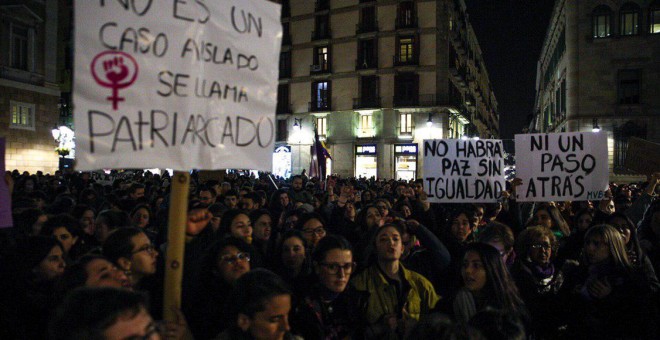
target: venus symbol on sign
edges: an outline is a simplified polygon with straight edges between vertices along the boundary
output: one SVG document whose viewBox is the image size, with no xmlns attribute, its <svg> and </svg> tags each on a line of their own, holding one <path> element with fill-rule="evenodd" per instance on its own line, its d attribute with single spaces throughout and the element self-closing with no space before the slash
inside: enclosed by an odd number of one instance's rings
<svg viewBox="0 0 660 340">
<path fill-rule="evenodd" d="M 91 64 L 92 75 L 96 82 L 103 87 L 107 87 L 112 89 L 112 95 L 105 98 L 112 102 L 113 111 L 118 109 L 118 102 L 126 101 L 124 97 L 120 97 L 118 93 L 120 89 L 128 87 L 134 83 L 138 74 L 138 64 L 132 56 L 124 52 L 118 51 L 107 51 L 99 54 L 94 58 Z"/>
</svg>

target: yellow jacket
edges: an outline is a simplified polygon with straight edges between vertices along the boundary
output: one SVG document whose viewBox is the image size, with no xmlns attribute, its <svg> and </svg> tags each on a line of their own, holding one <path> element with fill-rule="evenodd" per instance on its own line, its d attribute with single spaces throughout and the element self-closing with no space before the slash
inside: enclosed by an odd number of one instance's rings
<svg viewBox="0 0 660 340">
<path fill-rule="evenodd" d="M 356 289 L 360 290 L 370 292 L 367 308 L 367 320 L 371 325 L 380 321 L 384 315 L 398 315 L 397 304 L 396 287 L 390 285 L 379 269 L 377 264 L 373 264 L 360 273 L 353 277 L 351 282 Z M 408 288 L 405 308 L 409 316 L 415 320 L 419 320 L 420 316 L 428 314 L 440 298 L 436 293 L 431 283 L 424 277 L 416 272 L 405 269 L 400 263 L 400 270 L 403 271 L 404 277 L 407 282 L 404 286 Z"/>
</svg>

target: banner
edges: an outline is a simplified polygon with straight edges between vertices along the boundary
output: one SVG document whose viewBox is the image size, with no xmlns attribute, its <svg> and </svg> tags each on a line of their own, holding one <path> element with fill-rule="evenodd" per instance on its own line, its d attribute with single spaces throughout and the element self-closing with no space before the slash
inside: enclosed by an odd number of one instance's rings
<svg viewBox="0 0 660 340">
<path fill-rule="evenodd" d="M 276 104 L 281 38 L 280 5 L 262 0 L 191 1 L 75 1 L 75 47 L 74 110 L 77 144 L 77 170 L 90 170 L 104 168 L 170 168 L 175 170 L 240 168 L 270 171 L 275 135 L 274 117 Z"/>
<path fill-rule="evenodd" d="M 6 140 L 4 137 L 0 139 L 0 173 L 2 177 L 0 180 L 0 228 L 8 228 L 13 226 L 12 215 L 11 198 L 11 194 L 8 186 L 5 180 L 5 160 L 6 144 Z"/>
<path fill-rule="evenodd" d="M 445 139 L 441 140 L 424 140 L 423 154 L 424 160 L 424 189 L 428 196 L 428 201 L 439 203 L 496 202 L 505 189 L 503 148 L 501 140 Z"/>
<path fill-rule="evenodd" d="M 530 134 L 515 135 L 516 163 L 516 177 L 521 178 L 523 183 L 517 190 L 517 200 L 522 202 L 531 201 L 565 201 L 598 200 L 602 199 L 609 184 L 607 142 L 607 137 L 605 133 L 582 132 L 570 133 Z"/>
<path fill-rule="evenodd" d="M 625 167 L 638 173 L 649 176 L 655 172 L 660 171 L 660 145 L 646 140 L 634 137 L 631 137 L 628 142 L 628 146 L 625 161 Z"/>
</svg>

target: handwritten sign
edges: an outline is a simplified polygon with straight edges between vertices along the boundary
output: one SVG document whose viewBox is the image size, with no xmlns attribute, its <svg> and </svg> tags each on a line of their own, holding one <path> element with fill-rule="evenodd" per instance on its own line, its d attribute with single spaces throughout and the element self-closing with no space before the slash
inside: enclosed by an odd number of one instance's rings
<svg viewBox="0 0 660 340">
<path fill-rule="evenodd" d="M 423 154 L 424 158 L 424 188 L 430 202 L 445 203 L 486 202 L 496 202 L 505 188 L 504 169 L 504 160 L 503 149 L 501 140 L 445 139 L 441 140 L 424 140 Z"/>
<path fill-rule="evenodd" d="M 560 201 L 599 200 L 604 197 L 604 192 L 608 187 L 608 168 L 607 137 L 605 133 L 578 132 L 574 133 L 538 134 L 515 135 L 516 163 L 516 175 L 524 181 L 521 186 L 517 188 L 517 201 Z"/>
<path fill-rule="evenodd" d="M 280 5 L 264 0 L 194 1 L 115 0 L 75 1 L 75 45 L 74 112 L 77 137 L 77 170 L 88 170 L 107 168 L 171 168 L 177 170 L 239 168 L 270 170 L 275 136 L 274 114 L 277 98 L 278 64 L 282 33 L 280 21 Z"/>
<path fill-rule="evenodd" d="M 11 196 L 6 182 L 4 177 L 5 175 L 5 150 L 6 142 L 5 138 L 0 138 L 0 173 L 2 177 L 0 180 L 0 228 L 8 228 L 13 226 L 11 206 Z"/>
</svg>

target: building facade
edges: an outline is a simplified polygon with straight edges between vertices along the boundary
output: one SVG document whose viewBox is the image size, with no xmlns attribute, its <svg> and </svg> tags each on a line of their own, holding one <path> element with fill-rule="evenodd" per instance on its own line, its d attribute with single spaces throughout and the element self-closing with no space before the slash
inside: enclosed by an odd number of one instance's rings
<svg viewBox="0 0 660 340">
<path fill-rule="evenodd" d="M 291 173 L 299 173 L 310 166 L 310 154 L 315 132 L 324 140 L 333 159 L 329 167 L 330 172 L 346 176 L 411 179 L 422 176 L 422 143 L 423 139 L 473 137 L 496 138 L 500 134 L 496 99 L 490 83 L 477 39 L 469 21 L 464 0 L 315 0 L 283 0 L 282 6 L 283 44 L 280 59 L 280 76 L 277 112 L 277 150 L 290 152 Z"/>
<path fill-rule="evenodd" d="M 55 150 L 57 145 L 50 131 L 58 125 L 59 118 L 60 94 L 59 84 L 61 65 L 57 63 L 61 58 L 61 47 L 57 43 L 62 39 L 58 25 L 59 5 L 57 0 L 16 0 L 18 1 L 0 1 L 0 137 L 6 138 L 6 150 L 5 161 L 7 170 L 16 169 L 33 173 L 39 170 L 52 173 L 59 168 L 59 157 Z"/>
<path fill-rule="evenodd" d="M 530 130 L 538 132 L 558 132 L 591 131 L 595 128 L 608 135 L 608 143 L 611 177 L 614 181 L 625 179 L 626 172 L 624 166 L 628 141 L 632 136 L 658 143 L 660 139 L 660 64 L 657 59 L 660 54 L 660 1 L 638 0 L 557 0 L 554 9 L 537 68 L 535 115 L 530 125 Z"/>
</svg>

